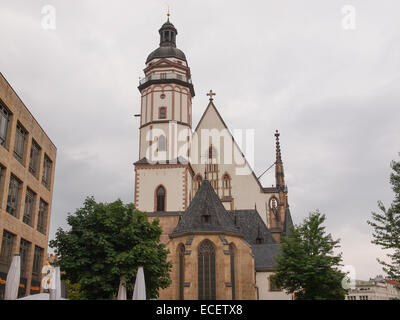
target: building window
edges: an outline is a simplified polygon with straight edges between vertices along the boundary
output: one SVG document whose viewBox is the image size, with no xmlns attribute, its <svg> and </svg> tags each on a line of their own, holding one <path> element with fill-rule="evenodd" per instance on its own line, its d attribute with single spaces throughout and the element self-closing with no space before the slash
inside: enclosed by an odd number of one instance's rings
<svg viewBox="0 0 400 320">
<path fill-rule="evenodd" d="M 161 152 L 165 152 L 166 150 L 166 140 L 165 136 L 161 135 L 158 139 L 158 151 Z"/>
<path fill-rule="evenodd" d="M 2 202 L 4 189 L 5 176 L 6 172 L 6 168 L 0 164 L 0 203 Z"/>
<path fill-rule="evenodd" d="M 48 204 L 44 201 L 41 199 L 40 199 L 38 216 L 37 229 L 40 232 L 44 234 L 46 234 L 47 224 L 48 208 Z"/>
<path fill-rule="evenodd" d="M 16 237 L 17 236 L 5 230 L 3 230 L 2 244 L 1 248 L 0 257 L 0 271 L 3 273 L 8 273 L 9 268 L 11 264 L 13 256 L 13 250 L 15 243 Z"/>
<path fill-rule="evenodd" d="M 166 119 L 167 117 L 167 111 L 166 107 L 160 107 L 159 110 L 159 119 Z"/>
<path fill-rule="evenodd" d="M 223 175 L 222 182 L 222 196 L 225 197 L 231 197 L 231 177 L 227 173 Z"/>
<path fill-rule="evenodd" d="M 165 211 L 165 200 L 166 192 L 164 187 L 163 186 L 159 186 L 156 191 L 156 211 L 159 212 Z"/>
<path fill-rule="evenodd" d="M 196 193 L 199 188 L 200 188 L 202 181 L 203 180 L 201 175 L 199 174 L 197 174 L 194 181 L 194 192 Z"/>
<path fill-rule="evenodd" d="M 24 161 L 25 146 L 26 144 L 27 132 L 19 122 L 17 123 L 14 150 L 14 156 L 22 165 Z"/>
<path fill-rule="evenodd" d="M 231 275 L 232 294 L 232 300 L 235 300 L 236 298 L 236 292 L 235 273 L 235 248 L 233 244 L 231 243 L 229 246 L 230 259 Z"/>
<path fill-rule="evenodd" d="M 167 75 L 166 73 L 161 73 L 160 75 L 160 79 L 166 79 Z"/>
<path fill-rule="evenodd" d="M 28 188 L 27 188 L 26 192 L 25 203 L 24 213 L 23 220 L 24 223 L 30 226 L 33 226 L 33 222 L 35 203 L 36 195 L 33 191 Z"/>
<path fill-rule="evenodd" d="M 269 291 L 281 291 L 280 287 L 276 284 L 276 282 L 272 276 L 270 276 L 269 279 Z"/>
<path fill-rule="evenodd" d="M 39 145 L 33 140 L 32 141 L 31 150 L 30 154 L 29 171 L 36 177 L 38 177 L 38 172 L 40 159 L 41 149 Z"/>
<path fill-rule="evenodd" d="M 217 152 L 215 148 L 211 145 L 208 150 L 208 163 L 204 166 L 206 166 L 206 176 L 212 186 L 217 194 L 218 196 L 219 192 L 218 191 L 219 187 L 218 182 L 218 174 L 219 170 L 217 162 Z"/>
<path fill-rule="evenodd" d="M 0 144 L 5 147 L 6 147 L 6 143 L 8 130 L 8 126 L 10 118 L 10 113 L 8 109 L 0 102 Z"/>
<path fill-rule="evenodd" d="M 10 177 L 9 190 L 8 194 L 6 211 L 13 216 L 18 218 L 18 209 L 20 194 L 22 186 L 22 182 L 17 179 L 14 175 L 11 175 Z"/>
<path fill-rule="evenodd" d="M 205 240 L 200 244 L 198 254 L 198 290 L 199 300 L 216 300 L 216 284 L 215 261 L 215 250 L 214 246 L 211 241 Z"/>
<path fill-rule="evenodd" d="M 41 272 L 43 265 L 43 263 L 44 249 L 37 246 L 35 246 L 34 253 L 33 265 L 32 272 L 32 279 L 39 281 L 40 279 Z"/>
<path fill-rule="evenodd" d="M 52 162 L 46 154 L 44 157 L 43 173 L 42 178 L 42 183 L 46 188 L 50 189 L 50 185 L 52 168 Z"/>
<path fill-rule="evenodd" d="M 180 74 L 178 74 L 176 75 L 178 80 L 183 80 L 183 76 Z"/>
<path fill-rule="evenodd" d="M 184 300 L 184 284 L 185 258 L 185 247 L 182 243 L 179 247 L 179 298 L 180 300 Z"/>
<path fill-rule="evenodd" d="M 21 277 L 23 278 L 27 278 L 28 274 L 28 264 L 30 255 L 31 243 L 21 238 L 20 247 L 20 252 L 21 272 Z"/>
</svg>

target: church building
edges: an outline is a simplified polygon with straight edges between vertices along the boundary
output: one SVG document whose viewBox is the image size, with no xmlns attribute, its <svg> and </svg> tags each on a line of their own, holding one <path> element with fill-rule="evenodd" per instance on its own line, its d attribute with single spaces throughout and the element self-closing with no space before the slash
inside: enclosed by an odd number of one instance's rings
<svg viewBox="0 0 400 320">
<path fill-rule="evenodd" d="M 172 263 L 171 286 L 159 292 L 159 299 L 174 300 L 292 299 L 289 295 L 274 286 L 270 279 L 274 269 L 274 258 L 280 251 L 280 242 L 283 235 L 290 231 L 292 220 L 288 203 L 288 192 L 284 177 L 284 170 L 280 146 L 280 134 L 276 131 L 275 187 L 263 187 L 225 123 L 214 102 L 214 92 L 209 92 L 210 101 L 194 131 L 192 125 L 192 102 L 195 92 L 186 55 L 176 45 L 177 30 L 169 20 L 159 30 L 160 46 L 147 57 L 144 78 L 140 80 L 138 88 L 141 94 L 139 158 L 135 165 L 135 205 L 138 210 L 147 212 L 149 219 L 158 219 L 163 232 L 161 240 L 170 252 L 168 258 Z"/>
</svg>

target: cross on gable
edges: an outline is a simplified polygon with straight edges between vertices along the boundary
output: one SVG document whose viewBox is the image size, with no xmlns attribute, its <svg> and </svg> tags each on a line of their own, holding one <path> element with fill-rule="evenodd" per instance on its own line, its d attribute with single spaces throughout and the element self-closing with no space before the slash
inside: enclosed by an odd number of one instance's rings
<svg viewBox="0 0 400 320">
<path fill-rule="evenodd" d="M 209 93 L 207 93 L 207 96 L 211 97 L 209 98 L 211 102 L 212 100 L 213 102 L 213 96 L 217 95 L 215 94 L 217 93 L 214 93 L 211 89 Z"/>
</svg>

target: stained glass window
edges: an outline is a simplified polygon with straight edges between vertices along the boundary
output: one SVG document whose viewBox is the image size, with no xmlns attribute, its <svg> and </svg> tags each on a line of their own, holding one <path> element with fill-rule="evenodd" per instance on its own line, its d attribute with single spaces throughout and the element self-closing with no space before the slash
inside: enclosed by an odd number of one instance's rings
<svg viewBox="0 0 400 320">
<path fill-rule="evenodd" d="M 199 247 L 198 258 L 198 282 L 199 300 L 216 300 L 216 286 L 215 261 L 215 250 L 214 246 L 211 241 L 206 240 L 201 243 Z"/>
</svg>

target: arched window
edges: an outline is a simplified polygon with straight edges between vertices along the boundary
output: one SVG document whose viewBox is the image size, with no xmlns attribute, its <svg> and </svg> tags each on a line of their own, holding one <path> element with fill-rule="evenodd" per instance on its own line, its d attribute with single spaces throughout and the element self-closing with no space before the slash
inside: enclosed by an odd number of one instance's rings
<svg viewBox="0 0 400 320">
<path fill-rule="evenodd" d="M 158 212 L 165 211 L 165 200 L 166 192 L 164 187 L 163 186 L 159 186 L 156 191 L 156 211 Z"/>
<path fill-rule="evenodd" d="M 161 152 L 166 151 L 166 140 L 165 136 L 161 135 L 158 139 L 158 151 Z"/>
<path fill-rule="evenodd" d="M 235 247 L 232 243 L 229 245 L 230 261 L 231 277 L 232 295 L 232 300 L 235 300 L 236 298 L 236 292 L 235 273 Z"/>
<path fill-rule="evenodd" d="M 198 286 L 199 300 L 216 300 L 216 289 L 215 256 L 215 250 L 214 246 L 211 241 L 205 240 L 199 245 L 198 256 Z"/>
<path fill-rule="evenodd" d="M 180 300 L 184 300 L 184 278 L 185 258 L 185 246 L 182 244 L 180 244 L 179 247 L 179 298 Z"/>
<path fill-rule="evenodd" d="M 229 174 L 225 173 L 222 179 L 222 196 L 225 197 L 230 197 L 231 195 L 231 176 L 230 178 Z"/>
<path fill-rule="evenodd" d="M 206 164 L 206 168 L 205 173 L 207 178 L 217 194 L 218 196 L 219 194 L 219 185 L 218 181 L 219 177 L 218 176 L 219 170 L 217 160 L 217 152 L 215 148 L 211 145 L 210 146 L 208 152 L 208 163 Z"/>
<path fill-rule="evenodd" d="M 202 181 L 203 180 L 201 175 L 199 174 L 197 174 L 194 181 L 194 192 L 198 192 L 196 191 L 200 188 Z"/>
<path fill-rule="evenodd" d="M 217 157 L 217 153 L 215 148 L 211 145 L 210 145 L 208 153 L 208 158 L 211 159 L 216 159 Z"/>
</svg>

